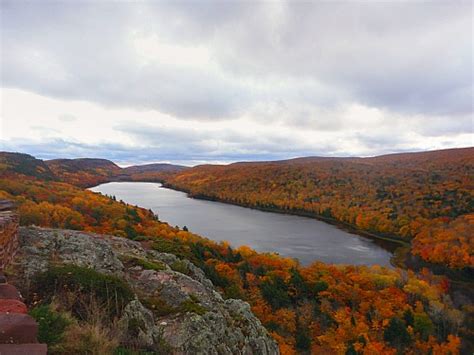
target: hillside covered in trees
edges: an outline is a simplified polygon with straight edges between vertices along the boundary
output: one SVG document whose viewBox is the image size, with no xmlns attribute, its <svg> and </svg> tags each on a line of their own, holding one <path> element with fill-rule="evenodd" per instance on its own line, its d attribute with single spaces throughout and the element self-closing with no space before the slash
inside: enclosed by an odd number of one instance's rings
<svg viewBox="0 0 474 355">
<path fill-rule="evenodd" d="M 89 187 L 111 181 L 155 181 L 163 179 L 165 176 L 185 170 L 185 166 L 161 163 L 130 166 L 122 168 L 110 160 L 89 158 L 41 160 L 26 154 L 7 152 L 0 152 L 0 174 L 7 174 L 13 172 L 32 176 L 47 180 L 59 181 L 66 182 L 79 187 Z"/>
<path fill-rule="evenodd" d="M 254 313 L 278 342 L 281 353 L 389 354 L 406 353 L 458 354 L 461 349 L 470 349 L 473 307 L 469 303 L 455 305 L 449 294 L 451 284 L 445 278 L 432 275 L 427 269 L 418 274 L 407 270 L 359 266 L 341 266 L 316 263 L 304 268 L 295 260 L 272 254 L 258 253 L 247 247 L 233 248 L 226 243 L 217 243 L 194 234 L 171 226 L 160 220 L 150 211 L 88 191 L 61 180 L 61 174 L 38 160 L 26 155 L 10 155 L 7 160 L 3 157 L 0 175 L 0 198 L 10 199 L 17 202 L 22 224 L 71 229 L 113 235 L 138 241 L 145 248 L 173 254 L 182 260 L 189 260 L 201 269 L 226 298 L 238 298 L 249 302 Z M 284 192 L 297 202 L 298 190 L 289 186 L 308 186 L 300 193 L 309 192 L 309 180 L 306 184 L 295 178 L 304 176 L 306 162 L 268 163 L 232 165 L 228 167 L 200 167 L 180 173 L 168 181 L 184 181 L 194 181 L 202 193 L 211 186 L 206 179 L 215 180 L 215 187 L 227 186 L 229 191 L 238 191 L 230 188 L 232 179 L 227 184 L 221 181 L 217 173 L 211 175 L 209 171 L 219 171 L 223 177 L 226 169 L 240 169 L 242 174 L 241 184 L 249 193 L 249 201 L 258 201 L 257 183 Z M 357 161 L 350 176 L 354 186 L 365 186 L 355 172 L 367 171 L 365 192 L 371 192 L 371 174 L 376 172 Z M 314 169 L 315 185 L 330 186 L 345 185 L 328 174 L 323 175 L 323 168 Z M 397 203 L 399 214 L 417 210 L 410 208 L 407 190 L 391 190 L 388 183 L 387 190 L 391 196 L 405 196 L 404 204 Z M 460 188 L 459 197 L 467 190 L 466 180 L 456 177 L 451 188 Z M 447 180 L 442 173 L 438 179 L 442 182 L 431 187 L 433 193 L 440 193 Z M 320 160 L 340 172 L 345 161 Z M 465 169 L 458 163 L 445 170 L 456 176 Z M 165 300 L 157 306 L 158 315 L 168 309 Z M 285 174 L 276 174 L 270 179 L 271 169 L 284 169 Z M 345 189 L 333 189 L 333 196 L 344 196 Z M 185 274 L 183 265 L 177 262 L 172 267 Z M 313 197 L 329 203 L 322 193 Z M 439 206 L 430 213 L 438 214 L 445 208 Z M 363 194 L 353 190 L 359 200 L 363 200 Z M 370 205 L 366 205 L 367 212 L 377 210 Z M 291 178 L 293 182 L 284 185 L 282 180 Z M 333 215 L 332 205 L 325 205 Z M 465 163 L 469 163 L 471 158 L 465 155 Z M 267 175 L 256 177 L 267 169 Z M 460 216 L 449 216 L 450 222 Z M 384 200 L 376 200 L 381 204 L 389 204 Z M 67 181 L 76 181 L 69 176 Z"/>
<path fill-rule="evenodd" d="M 193 197 L 213 199 L 249 207 L 306 215 L 346 224 L 364 232 L 412 241 L 412 253 L 429 262 L 438 263 L 454 268 L 474 267 L 474 152 L 474 148 L 464 148 L 429 152 L 398 154 L 367 158 L 302 158 L 284 161 L 239 163 L 227 165 L 203 165 L 166 177 L 166 185 L 187 192 Z"/>
</svg>

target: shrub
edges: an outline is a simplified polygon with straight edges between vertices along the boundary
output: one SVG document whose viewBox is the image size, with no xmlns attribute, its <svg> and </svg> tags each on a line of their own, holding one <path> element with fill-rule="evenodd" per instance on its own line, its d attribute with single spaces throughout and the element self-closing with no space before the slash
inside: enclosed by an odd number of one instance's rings
<svg viewBox="0 0 474 355">
<path fill-rule="evenodd" d="M 87 300 L 94 298 L 107 312 L 110 318 L 119 315 L 126 304 L 135 297 L 129 286 L 122 280 L 114 276 L 102 274 L 94 270 L 82 267 L 71 265 L 51 266 L 47 271 L 41 274 L 37 275 L 34 281 L 34 288 L 39 297 L 44 301 L 50 302 L 54 296 L 65 299 L 70 304 L 72 313 L 80 318 L 84 318 L 86 312 Z"/>
<path fill-rule="evenodd" d="M 207 309 L 199 304 L 194 300 L 192 299 L 187 299 L 189 300 L 185 300 L 178 308 L 178 311 L 183 313 L 190 312 L 200 315 L 206 314 L 207 310 Z"/>
<path fill-rule="evenodd" d="M 189 247 L 183 244 L 181 241 L 173 239 L 165 239 L 156 237 L 152 246 L 154 250 L 156 250 L 160 252 L 173 254 L 179 257 L 184 257 L 182 258 L 190 259 L 192 256 L 189 250 Z"/>
<path fill-rule="evenodd" d="M 171 269 L 177 272 L 179 272 L 183 274 L 189 275 L 190 272 L 188 266 L 184 261 L 180 260 L 176 260 L 170 265 Z"/>
<path fill-rule="evenodd" d="M 67 318 L 60 313 L 52 309 L 50 305 L 40 305 L 30 310 L 30 314 L 38 323 L 39 328 L 38 331 L 38 342 L 45 343 L 50 346 L 60 343 L 63 339 L 65 330 L 69 326 L 70 322 Z"/>
<path fill-rule="evenodd" d="M 89 354 L 94 355 L 113 354 L 119 343 L 119 332 L 113 330 L 102 324 L 92 324 L 86 323 L 81 325 L 77 324 L 70 327 L 65 335 L 64 348 L 64 354 Z"/>
<path fill-rule="evenodd" d="M 237 284 L 231 284 L 231 285 L 225 288 L 224 291 L 224 295 L 225 299 L 245 299 L 245 297 L 240 288 Z"/>
<path fill-rule="evenodd" d="M 153 270 L 158 271 L 167 269 L 166 268 L 166 266 L 161 262 L 150 261 L 148 260 L 136 257 L 122 257 L 121 259 L 124 264 L 128 267 L 139 266 L 147 270 Z"/>
</svg>

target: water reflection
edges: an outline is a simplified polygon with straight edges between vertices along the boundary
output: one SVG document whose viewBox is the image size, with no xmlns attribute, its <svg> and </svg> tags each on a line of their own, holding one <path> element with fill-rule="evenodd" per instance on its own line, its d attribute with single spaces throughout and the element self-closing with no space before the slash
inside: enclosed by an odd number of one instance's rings
<svg viewBox="0 0 474 355">
<path fill-rule="evenodd" d="M 311 218 L 260 211 L 222 203 L 188 198 L 185 193 L 163 188 L 160 184 L 135 182 L 114 182 L 97 186 L 90 190 L 111 195 L 128 203 L 151 209 L 164 221 L 181 227 L 186 226 L 193 232 L 217 241 L 226 240 L 233 246 L 247 245 L 261 252 L 269 251 L 279 253 L 280 255 L 298 258 L 304 265 L 316 260 L 330 263 L 359 264 L 371 265 L 376 264 L 390 266 L 390 258 L 397 245 L 381 240 L 371 240 L 338 228 L 334 226 Z"/>
</svg>

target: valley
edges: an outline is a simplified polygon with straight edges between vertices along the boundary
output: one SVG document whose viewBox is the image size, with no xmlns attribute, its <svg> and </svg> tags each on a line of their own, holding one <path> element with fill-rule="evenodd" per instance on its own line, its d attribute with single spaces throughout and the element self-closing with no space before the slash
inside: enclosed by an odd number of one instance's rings
<svg viewBox="0 0 474 355">
<path fill-rule="evenodd" d="M 155 183 L 125 182 L 118 183 L 114 182 L 100 185 L 89 190 L 114 197 L 127 203 L 153 210 L 161 219 L 181 228 L 186 227 L 198 234 L 216 241 L 227 241 L 233 248 L 246 245 L 259 252 L 275 252 L 282 256 L 296 258 L 304 265 L 317 261 L 339 264 L 370 265 L 390 266 L 391 253 L 400 245 L 377 239 L 372 240 L 345 231 L 334 226 L 312 218 L 272 213 L 211 201 L 191 199 L 184 193 L 164 188 Z"/>
<path fill-rule="evenodd" d="M 44 161 L 25 154 L 0 153 L 0 199 L 12 200 L 17 204 L 20 224 L 52 229 L 48 238 L 65 235 L 74 239 L 78 230 L 93 238 L 109 240 L 112 236 L 139 243 L 134 245 L 152 253 L 163 253 L 165 260 L 174 260 L 170 266 L 174 272 L 186 275 L 190 263 L 198 268 L 225 300 L 239 299 L 249 303 L 251 311 L 278 345 L 281 354 L 334 353 L 424 353 L 445 354 L 470 353 L 473 311 L 470 290 L 472 270 L 472 148 L 372 158 L 308 158 L 277 162 L 238 163 L 225 166 L 204 166 L 163 170 L 161 165 L 142 170 L 138 167 L 127 171 L 108 160 L 90 159 Z M 153 303 L 149 303 L 149 295 L 132 284 L 132 291 L 137 293 L 145 314 L 160 309 L 149 326 L 165 323 L 179 315 L 198 320 L 197 315 L 206 315 L 213 309 L 203 309 L 201 295 L 189 295 L 184 306 L 171 307 L 174 301 L 171 296 L 156 289 Z M 406 259 L 425 259 L 424 263 L 468 276 L 462 285 L 432 272 L 427 268 L 402 269 L 389 267 L 390 253 L 378 247 L 378 236 L 410 245 Z M 92 272 L 86 267 L 72 270 L 62 276 L 71 260 L 61 254 L 56 243 L 49 256 L 40 257 L 47 274 L 33 275 L 33 279 L 45 277 L 66 277 L 64 282 L 79 282 L 83 274 Z M 26 302 L 35 314 L 37 304 L 46 307 L 52 316 L 67 318 L 79 311 L 77 305 L 62 301 L 59 305 L 52 302 L 51 294 L 46 293 L 43 299 L 27 298 Z M 168 271 L 162 274 L 154 259 L 122 260 L 124 267 L 148 275 L 154 270 L 158 278 L 179 277 Z M 116 343 L 127 349 L 150 350 L 112 336 L 116 332 L 106 327 L 103 334 L 109 347 Z M 377 238 L 369 240 L 317 220 L 325 219 Z M 74 326 L 86 332 L 93 324 L 93 319 L 74 319 Z M 171 337 L 165 345 L 160 341 L 149 343 L 152 350 L 174 345 Z M 19 275 L 30 275 L 19 269 L 9 269 L 11 283 Z M 157 187 L 156 181 L 187 192 L 192 199 L 182 192 Z M 102 191 L 105 196 L 84 188 L 100 184 L 91 190 Z M 34 295 L 36 289 L 25 289 L 23 293 Z M 17 286 L 26 284 L 26 279 L 19 278 Z M 27 229 L 25 239 L 36 232 Z M 114 312 L 107 319 L 119 320 Z M 257 209 L 273 210 L 279 214 L 264 212 Z M 300 252 L 303 248 L 310 252 L 305 256 Z M 323 250 L 329 255 L 317 255 Z"/>
</svg>

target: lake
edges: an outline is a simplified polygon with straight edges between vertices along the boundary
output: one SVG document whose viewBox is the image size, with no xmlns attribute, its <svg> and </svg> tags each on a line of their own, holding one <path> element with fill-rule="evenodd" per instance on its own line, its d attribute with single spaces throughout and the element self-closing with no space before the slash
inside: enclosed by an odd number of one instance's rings
<svg viewBox="0 0 474 355">
<path fill-rule="evenodd" d="M 185 226 L 192 232 L 216 241 L 226 240 L 234 247 L 246 245 L 260 252 L 276 252 L 283 256 L 298 258 L 302 264 L 306 265 L 316 260 L 328 263 L 357 264 L 390 266 L 390 259 L 396 246 L 392 243 L 379 240 L 373 240 L 346 231 L 335 226 L 312 218 L 268 212 L 211 201 L 189 198 L 186 193 L 166 188 L 157 183 L 133 182 L 111 182 L 94 187 L 89 190 L 109 195 L 115 195 L 118 200 L 149 209 L 159 216 L 160 220 L 181 228 Z"/>
</svg>

